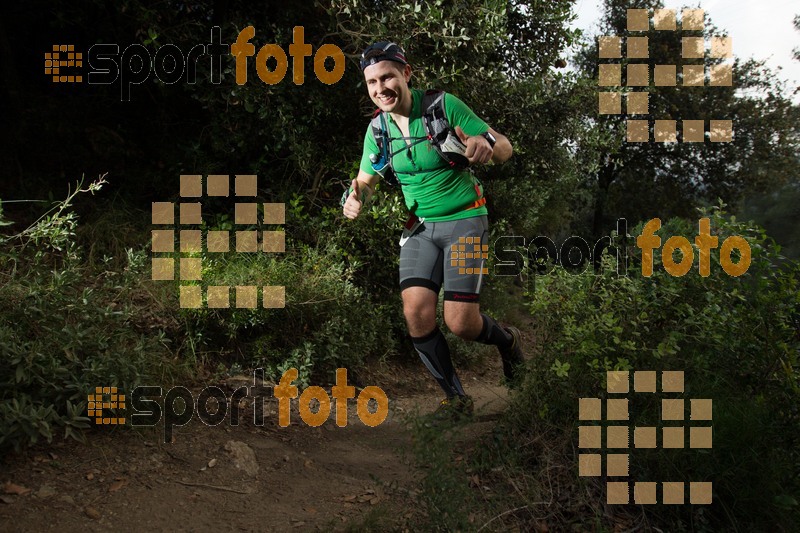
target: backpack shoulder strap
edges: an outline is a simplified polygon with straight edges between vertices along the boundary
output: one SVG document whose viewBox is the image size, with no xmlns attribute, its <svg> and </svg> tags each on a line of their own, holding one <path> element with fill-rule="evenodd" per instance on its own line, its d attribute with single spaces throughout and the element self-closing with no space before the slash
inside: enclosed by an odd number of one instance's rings
<svg viewBox="0 0 800 533">
<path fill-rule="evenodd" d="M 449 128 L 449 123 L 445 111 L 444 97 L 446 93 L 442 90 L 435 89 L 424 92 L 421 104 L 423 122 L 428 138 L 436 148 L 440 144 L 446 136 Z"/>
<path fill-rule="evenodd" d="M 383 150 L 384 138 L 389 136 L 385 126 L 385 120 L 382 115 L 383 115 L 380 109 L 376 109 L 371 120 L 370 125 L 371 130 L 377 146 L 379 150 Z"/>
<path fill-rule="evenodd" d="M 370 123 L 370 128 L 378 148 L 379 152 L 372 161 L 373 169 L 384 178 L 388 185 L 402 185 L 398 179 L 392 168 L 392 157 L 388 126 L 385 115 L 380 109 L 376 109 Z"/>
<path fill-rule="evenodd" d="M 463 155 L 465 147 L 457 137 L 448 120 L 445 108 L 445 92 L 441 90 L 428 90 L 424 95 L 422 101 L 422 119 L 428 139 L 442 159 L 451 167 L 466 168 L 468 161 Z"/>
</svg>

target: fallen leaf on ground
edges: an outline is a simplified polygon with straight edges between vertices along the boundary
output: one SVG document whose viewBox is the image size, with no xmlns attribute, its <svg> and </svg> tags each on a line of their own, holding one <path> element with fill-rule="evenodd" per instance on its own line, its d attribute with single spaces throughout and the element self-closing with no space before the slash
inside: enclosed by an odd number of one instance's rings
<svg viewBox="0 0 800 533">
<path fill-rule="evenodd" d="M 86 507 L 84 511 L 86 515 L 87 516 L 92 519 L 95 520 L 99 519 L 101 515 L 100 515 L 99 511 L 92 507 Z"/>
<path fill-rule="evenodd" d="M 8 494 L 25 495 L 31 491 L 31 489 L 9 482 L 7 482 L 3 488 L 3 493 Z"/>
<path fill-rule="evenodd" d="M 113 483 L 109 486 L 109 492 L 116 492 L 120 490 L 127 482 L 124 480 L 120 480 Z"/>
</svg>

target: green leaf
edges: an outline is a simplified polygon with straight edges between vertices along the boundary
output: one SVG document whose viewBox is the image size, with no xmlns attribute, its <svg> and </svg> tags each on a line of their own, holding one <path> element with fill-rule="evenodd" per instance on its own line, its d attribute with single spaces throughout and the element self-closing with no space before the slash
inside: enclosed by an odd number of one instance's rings
<svg viewBox="0 0 800 533">
<path fill-rule="evenodd" d="M 775 497 L 774 500 L 775 505 L 783 509 L 789 510 L 794 507 L 798 507 L 798 502 L 795 498 L 790 495 L 786 494 L 782 494 Z"/>
</svg>

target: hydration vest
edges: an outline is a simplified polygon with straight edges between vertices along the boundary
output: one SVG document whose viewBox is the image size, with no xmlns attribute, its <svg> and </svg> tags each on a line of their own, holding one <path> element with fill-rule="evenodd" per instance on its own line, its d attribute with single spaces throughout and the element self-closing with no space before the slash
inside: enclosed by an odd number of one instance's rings
<svg viewBox="0 0 800 533">
<path fill-rule="evenodd" d="M 401 184 L 397 178 L 391 166 L 392 156 L 401 151 L 421 142 L 429 141 L 444 162 L 452 168 L 460 169 L 468 167 L 468 160 L 464 155 L 466 148 L 450 125 L 445 112 L 445 92 L 440 90 L 427 90 L 423 96 L 421 104 L 423 125 L 426 133 L 426 137 L 390 137 L 386 114 L 379 109 L 375 111 L 370 126 L 380 154 L 371 156 L 373 170 L 380 174 L 391 185 Z M 412 143 L 393 153 L 390 152 L 392 140 L 412 141 Z"/>
</svg>

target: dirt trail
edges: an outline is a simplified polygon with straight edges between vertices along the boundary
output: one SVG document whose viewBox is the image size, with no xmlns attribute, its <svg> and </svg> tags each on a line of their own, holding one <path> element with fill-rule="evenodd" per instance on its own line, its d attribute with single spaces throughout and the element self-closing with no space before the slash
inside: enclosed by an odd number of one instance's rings
<svg viewBox="0 0 800 533">
<path fill-rule="evenodd" d="M 376 429 L 362 425 L 356 416 L 354 400 L 346 428 L 338 428 L 332 419 L 316 429 L 303 424 L 295 410 L 290 428 L 279 427 L 273 405 L 269 405 L 264 426 L 258 427 L 246 415 L 239 426 L 231 427 L 227 418 L 219 426 L 207 427 L 196 419 L 176 431 L 173 444 L 163 444 L 161 427 L 139 431 L 99 428 L 91 432 L 88 445 L 59 441 L 50 446 L 38 447 L 22 455 L 8 455 L 0 465 L 0 484 L 9 482 L 31 491 L 20 495 L 3 494 L 0 500 L 0 531 L 56 530 L 60 531 L 153 530 L 202 531 L 281 531 L 334 530 L 360 524 L 370 512 L 377 512 L 401 529 L 414 512 L 421 512 L 415 495 L 419 476 L 409 451 L 412 436 L 404 421 L 405 414 L 417 410 L 422 414 L 435 409 L 440 395 L 421 365 L 404 369 L 390 368 L 370 375 L 368 383 L 384 388 L 390 401 L 390 416 Z M 507 406 L 507 391 L 499 384 L 499 364 L 477 372 L 461 372 L 463 381 L 476 403 L 475 432 L 485 431 Z M 225 447 L 245 450 L 239 457 Z M 406 384 L 424 382 L 411 392 Z M 251 449 L 256 467 L 247 460 Z"/>
</svg>

